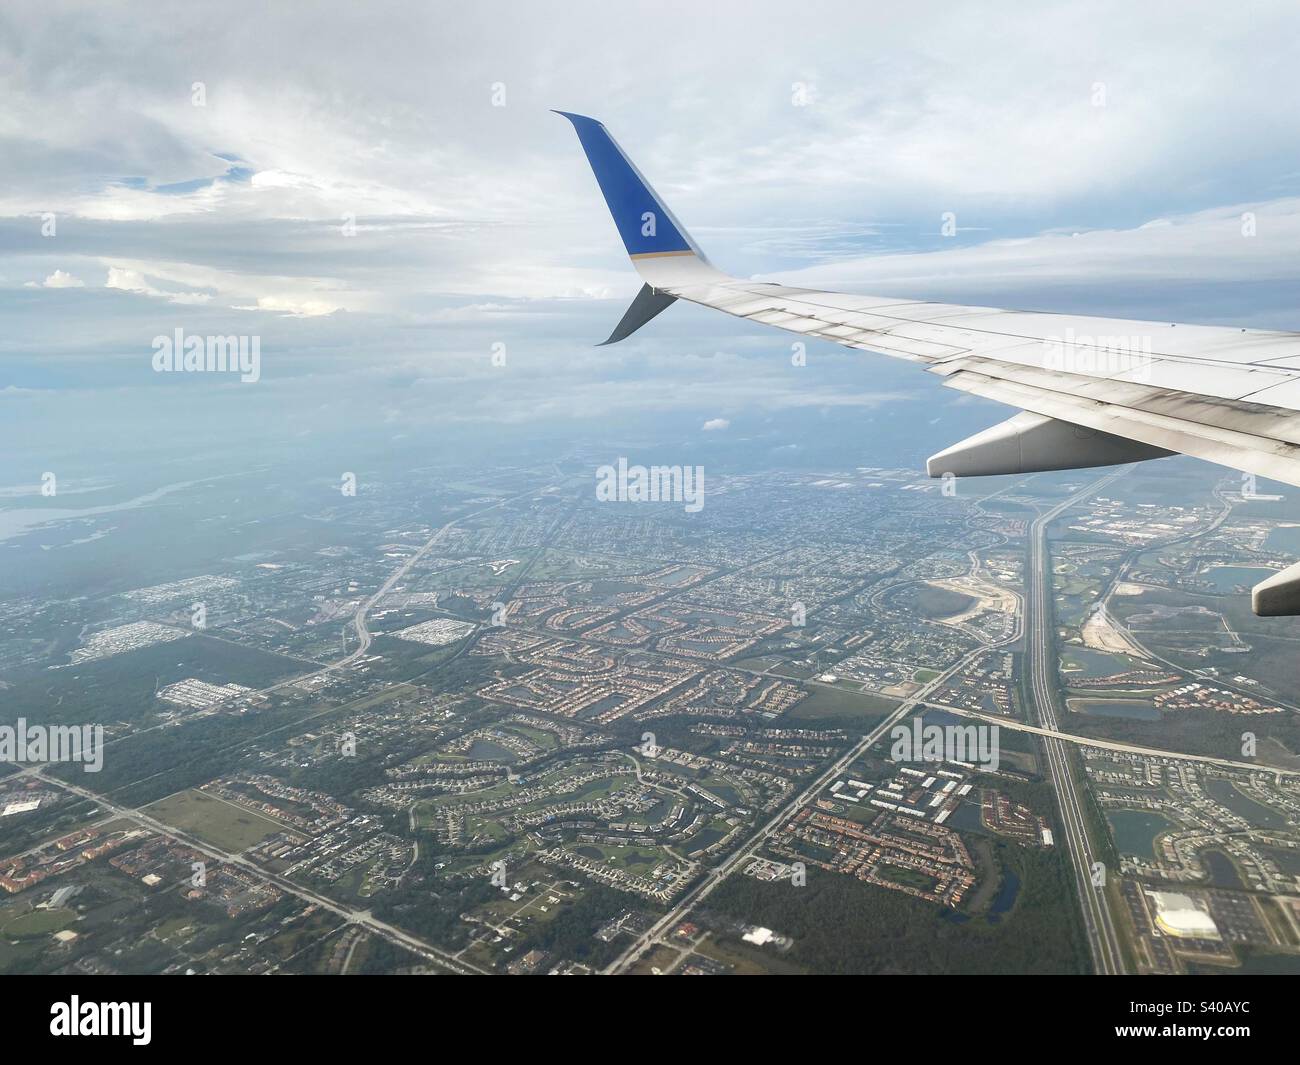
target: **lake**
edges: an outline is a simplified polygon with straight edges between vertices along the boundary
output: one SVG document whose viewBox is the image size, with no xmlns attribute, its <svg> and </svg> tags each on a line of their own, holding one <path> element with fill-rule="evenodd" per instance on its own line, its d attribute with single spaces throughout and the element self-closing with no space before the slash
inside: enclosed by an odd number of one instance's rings
<svg viewBox="0 0 1300 1065">
<path fill-rule="evenodd" d="M 1079 675 L 1087 677 L 1102 677 L 1130 671 L 1140 668 L 1145 664 L 1127 655 L 1119 655 L 1076 646 L 1069 646 L 1060 649 L 1062 669 L 1067 678 Z"/>
<path fill-rule="evenodd" d="M 1274 575 L 1276 570 L 1259 567 L 1231 566 L 1217 566 L 1200 575 L 1204 580 L 1208 581 L 1215 592 L 1231 594 L 1241 589 L 1246 589 Z"/>
<path fill-rule="evenodd" d="M 1116 848 L 1120 853 L 1149 858 L 1155 858 L 1154 842 L 1158 835 L 1174 829 L 1176 825 L 1161 814 L 1146 810 L 1120 809 L 1106 811 L 1105 815 L 1114 836 Z"/>
</svg>

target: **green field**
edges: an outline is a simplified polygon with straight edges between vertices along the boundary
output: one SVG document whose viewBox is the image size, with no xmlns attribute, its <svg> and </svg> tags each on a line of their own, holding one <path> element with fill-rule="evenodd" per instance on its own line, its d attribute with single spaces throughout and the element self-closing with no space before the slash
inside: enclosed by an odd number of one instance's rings
<svg viewBox="0 0 1300 1065">
<path fill-rule="evenodd" d="M 75 919 L 76 913 L 69 909 L 41 910 L 34 909 L 7 920 L 0 926 L 0 934 L 12 939 L 23 939 L 48 935 L 63 929 Z"/>
<path fill-rule="evenodd" d="M 925 618 L 934 619 L 941 619 L 955 616 L 963 613 L 975 605 L 977 601 L 974 597 L 932 584 L 921 584 L 914 586 L 908 586 L 899 596 L 901 603 Z"/>
<path fill-rule="evenodd" d="M 810 685 L 808 697 L 797 704 L 782 717 L 782 725 L 797 728 L 802 721 L 812 723 L 807 727 L 822 728 L 839 726 L 854 728 L 871 727 L 897 707 L 896 701 L 843 688 L 834 688 L 822 685 Z"/>
<path fill-rule="evenodd" d="M 188 832 L 213 845 L 232 852 L 241 851 L 280 831 L 284 831 L 287 826 L 252 811 L 240 808 L 222 799 L 192 789 L 167 797 L 145 808 L 150 815 L 178 829 Z"/>
<path fill-rule="evenodd" d="M 626 869 L 636 872 L 646 872 L 660 862 L 665 856 L 658 848 L 639 846 L 615 846 L 594 844 L 573 844 L 565 848 L 594 861 L 602 861 L 612 867 Z"/>
</svg>

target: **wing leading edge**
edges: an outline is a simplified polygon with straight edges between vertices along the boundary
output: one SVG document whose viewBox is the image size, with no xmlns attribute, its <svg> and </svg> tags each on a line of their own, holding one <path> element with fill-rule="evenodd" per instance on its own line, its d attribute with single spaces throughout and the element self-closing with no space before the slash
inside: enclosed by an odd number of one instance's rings
<svg viewBox="0 0 1300 1065">
<path fill-rule="evenodd" d="M 1061 315 L 848 294 L 743 280 L 718 271 L 599 121 L 560 111 L 573 123 L 629 255 L 646 285 L 607 343 L 623 339 L 679 298 L 795 334 L 916 362 L 954 388 L 1016 407 L 1025 412 L 935 454 L 926 465 L 931 475 L 973 476 L 1102 466 L 1181 453 L 1300 487 L 1300 333 Z M 1300 614 L 1299 563 L 1253 588 L 1255 613 L 1268 616 Z"/>
</svg>

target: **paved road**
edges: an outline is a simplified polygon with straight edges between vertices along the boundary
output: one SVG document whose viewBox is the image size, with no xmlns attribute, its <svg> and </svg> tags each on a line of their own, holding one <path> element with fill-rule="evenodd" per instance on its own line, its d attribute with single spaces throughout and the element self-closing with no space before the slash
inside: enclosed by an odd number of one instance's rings
<svg viewBox="0 0 1300 1065">
<path fill-rule="evenodd" d="M 481 968 L 460 960 L 423 940 L 376 918 L 367 911 L 347 908 L 322 894 L 263 868 L 256 863 L 236 853 L 221 850 L 149 815 L 138 808 L 122 806 L 111 802 L 97 793 L 70 782 L 46 776 L 45 782 L 93 801 L 119 818 L 127 819 L 158 833 L 182 842 L 187 846 L 221 862 L 240 867 L 287 893 L 326 909 L 352 924 L 356 924 L 433 962 L 459 975 L 485 974 Z"/>
<path fill-rule="evenodd" d="M 372 641 L 366 622 L 366 615 L 446 534 L 460 522 L 477 516 L 539 491 L 534 489 L 499 501 L 451 520 L 441 527 L 412 555 L 391 574 L 378 591 L 360 604 L 350 620 L 358 636 L 358 647 L 336 661 L 324 664 L 306 673 L 296 674 L 253 692 L 243 694 L 240 698 L 267 694 L 283 688 L 299 685 L 313 678 L 345 668 L 366 654 Z M 312 717 L 330 715 L 340 708 L 336 705 L 328 705 L 316 713 L 291 720 L 288 724 L 276 726 L 256 736 L 242 739 L 207 753 L 219 753 L 247 746 L 280 730 L 301 726 Z M 141 729 L 127 732 L 105 742 L 105 746 L 126 741 L 146 733 L 171 726 L 166 721 Z M 148 782 L 173 771 L 173 766 L 112 789 L 118 791 Z"/>
<path fill-rule="evenodd" d="M 1300 776 L 1300 770 L 1284 769 L 1259 763 L 1241 762 L 1204 755 L 1198 755 L 1089 737 L 1036 726 L 1014 719 L 931 701 L 928 706 L 961 716 L 975 718 L 1007 729 L 1051 737 L 1080 746 L 1215 765 L 1227 768 L 1272 774 L 1278 781 L 1287 776 Z"/>
<path fill-rule="evenodd" d="M 372 639 L 367 624 L 367 615 L 420 560 L 460 522 L 487 513 L 515 500 L 539 493 L 540 489 L 532 489 L 527 492 L 517 494 L 451 520 L 438 529 L 420 548 L 407 559 L 388 577 L 378 590 L 359 606 L 352 619 L 352 625 L 358 638 L 358 647 L 340 659 L 306 676 L 298 676 L 263 690 L 263 693 L 288 684 L 297 684 L 310 677 L 341 669 L 363 657 L 368 652 Z"/>
<path fill-rule="evenodd" d="M 244 868 L 288 893 L 321 906 L 349 922 L 400 945 L 453 972 L 461 974 L 482 974 L 483 970 L 458 959 L 426 942 L 374 917 L 367 911 L 348 909 L 325 896 L 265 869 L 237 854 L 220 850 L 144 813 L 139 808 L 116 805 L 104 795 L 43 773 L 47 765 L 29 766 L 5 779 L 11 781 L 23 775 L 40 776 L 45 782 L 93 801 L 115 814 L 182 842 L 200 852 L 224 862 Z M 366 623 L 366 615 L 459 522 L 482 514 L 539 491 L 532 489 L 460 516 L 443 525 L 391 574 L 378 590 L 361 604 L 353 616 L 352 623 L 358 637 L 358 647 L 343 657 L 306 674 L 300 674 L 262 689 L 262 694 L 346 667 L 366 654 L 372 639 Z M 126 739 L 141 733 L 135 732 L 118 739 Z M 163 774 L 155 773 L 146 780 Z"/>
<path fill-rule="evenodd" d="M 940 687 L 953 675 L 998 644 L 976 648 L 901 703 L 877 726 L 785 805 L 730 857 L 712 870 L 671 909 L 607 968 L 605 973 L 623 973 L 629 970 L 656 941 L 678 923 L 728 876 L 750 859 L 755 851 L 782 825 L 882 737 L 896 723 L 925 701 L 929 694 Z M 1020 637 L 1016 634 L 1001 643 L 1009 643 Z"/>
<path fill-rule="evenodd" d="M 1096 480 L 1035 519 L 1031 526 L 1025 595 L 1026 677 L 1032 697 L 1032 708 L 1045 732 L 1042 745 L 1057 798 L 1096 973 L 1110 975 L 1123 973 L 1123 959 L 1104 887 L 1094 887 L 1092 869 L 1095 859 L 1091 850 L 1083 804 L 1070 753 L 1063 741 L 1050 734 L 1059 732 L 1056 712 L 1059 700 L 1059 677 L 1056 659 L 1052 577 L 1045 533 L 1050 523 L 1072 506 L 1088 498 L 1127 471 L 1127 467 Z"/>
</svg>

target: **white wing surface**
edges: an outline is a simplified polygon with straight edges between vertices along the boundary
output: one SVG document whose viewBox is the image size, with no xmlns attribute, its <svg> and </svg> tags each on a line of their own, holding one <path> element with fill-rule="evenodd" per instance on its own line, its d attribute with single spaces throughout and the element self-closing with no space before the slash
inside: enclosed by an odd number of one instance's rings
<svg viewBox="0 0 1300 1065">
<path fill-rule="evenodd" d="M 623 339 L 679 298 L 803 336 L 916 362 L 954 388 L 1016 407 L 1025 412 L 934 455 L 927 464 L 930 475 L 989 475 L 1108 465 L 1181 453 L 1300 487 L 1300 333 L 1027 312 L 838 293 L 737 279 L 715 269 L 605 129 L 594 119 L 564 114 L 573 123 L 630 256 L 646 285 L 607 343 Z M 1299 564 L 1254 587 L 1253 604 L 1257 614 L 1300 614 Z"/>
</svg>

